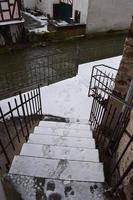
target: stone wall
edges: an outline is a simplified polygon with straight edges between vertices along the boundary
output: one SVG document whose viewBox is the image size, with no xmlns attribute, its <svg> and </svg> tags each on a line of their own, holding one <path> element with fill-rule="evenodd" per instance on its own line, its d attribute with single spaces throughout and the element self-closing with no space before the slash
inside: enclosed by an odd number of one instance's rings
<svg viewBox="0 0 133 200">
<path fill-rule="evenodd" d="M 90 0 L 89 4 L 87 22 L 87 31 L 88 33 L 103 32 L 111 30 L 121 30 L 128 29 L 130 20 L 133 13 L 133 1 L 131 0 Z"/>
<path fill-rule="evenodd" d="M 122 94 L 121 95 L 123 98 L 126 94 L 129 87 L 131 81 L 133 77 L 133 21 L 132 21 L 128 34 L 128 35 L 125 41 L 123 53 L 123 57 L 121 61 L 119 71 L 116 78 L 116 82 L 115 91 Z"/>
<path fill-rule="evenodd" d="M 123 53 L 123 57 L 121 61 L 118 73 L 116 77 L 115 92 L 119 94 L 123 99 L 126 95 L 132 79 L 133 77 L 133 21 L 132 21 L 128 34 L 128 35 L 125 41 Z M 133 159 L 133 141 L 124 155 L 123 159 L 121 160 L 119 168 L 120 175 L 121 177 Z M 127 197 L 127 199 L 131 200 L 132 191 L 133 190 L 129 188 L 133 188 L 133 168 L 125 179 L 123 183 L 123 187 Z M 117 159 L 120 157 L 128 142 L 129 142 L 129 138 L 124 132 L 123 135 L 120 141 L 117 152 Z M 132 135 L 133 135 L 133 109 L 129 117 L 130 120 L 129 123 L 127 127 L 127 131 Z"/>
<path fill-rule="evenodd" d="M 122 176 L 133 159 L 133 142 L 132 142 L 126 152 L 123 158 L 120 163 L 119 170 L 120 176 Z M 132 200 L 133 196 L 132 192 L 133 184 L 133 168 L 125 179 L 124 178 L 123 184 L 123 188 L 127 198 L 127 200 Z M 125 133 L 121 139 L 118 149 L 117 153 L 117 157 L 118 159 L 121 155 L 130 139 L 129 138 Z M 128 132 L 132 135 L 133 135 L 133 109 L 130 116 L 130 121 L 127 127 Z"/>
</svg>

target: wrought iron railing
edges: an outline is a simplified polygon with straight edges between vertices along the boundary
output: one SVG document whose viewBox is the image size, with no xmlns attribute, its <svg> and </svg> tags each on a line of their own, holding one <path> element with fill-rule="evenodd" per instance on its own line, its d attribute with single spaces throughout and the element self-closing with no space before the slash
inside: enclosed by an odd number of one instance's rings
<svg viewBox="0 0 133 200">
<path fill-rule="evenodd" d="M 42 116 L 42 109 L 41 98 L 40 89 L 39 87 L 36 89 L 31 91 L 24 94 L 20 92 L 18 96 L 12 101 L 5 105 L 6 112 L 2 111 L 2 108 L 0 108 L 0 169 L 1 173 L 2 173 L 9 169 L 9 167 L 15 154 L 19 152 L 20 148 L 20 145 L 24 143 L 28 139 L 30 132 L 35 124 L 39 122 Z"/>
<path fill-rule="evenodd" d="M 108 158 L 110 161 L 112 167 L 110 177 L 119 172 L 119 167 L 127 151 L 131 147 L 133 140 L 133 134 L 129 133 L 127 129 L 127 126 L 129 122 L 131 110 L 133 109 L 133 105 L 129 103 L 117 96 L 113 94 L 113 89 L 115 85 L 115 75 L 110 72 L 103 72 L 99 67 L 110 69 L 116 71 L 115 69 L 104 65 L 93 66 L 92 74 L 89 91 L 89 96 L 93 97 L 92 109 L 91 110 L 90 117 L 89 121 L 95 137 L 97 146 L 101 151 L 101 159 L 105 160 L 105 155 L 109 156 Z M 113 188 L 112 191 L 113 193 L 117 191 L 119 187 L 129 173 L 133 168 L 133 158 L 130 158 L 130 162 L 127 168 L 121 176 L 121 177 Z M 116 156 L 117 151 L 122 138 L 125 134 L 128 138 L 122 152 L 117 158 L 115 163 L 113 166 L 113 161 Z"/>
<path fill-rule="evenodd" d="M 78 52 L 73 52 L 75 53 L 68 54 L 58 53 L 50 55 L 43 56 L 39 56 L 28 60 L 24 60 L 22 61 L 23 63 L 17 65 L 22 65 L 21 66 L 21 69 L 20 69 L 16 71 L 11 72 L 11 70 L 9 73 L 5 72 L 0 74 L 0 97 L 1 99 L 7 97 L 15 95 L 20 90 L 24 92 L 35 88 L 39 85 L 43 86 L 51 84 L 65 79 L 70 78 L 76 75 L 78 71 Z M 13 66 L 13 62 L 9 67 L 12 68 Z"/>
</svg>

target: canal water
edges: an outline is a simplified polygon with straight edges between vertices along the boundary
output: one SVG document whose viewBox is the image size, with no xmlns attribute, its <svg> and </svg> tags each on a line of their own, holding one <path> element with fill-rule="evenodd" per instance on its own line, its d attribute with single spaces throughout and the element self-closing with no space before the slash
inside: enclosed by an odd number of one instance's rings
<svg viewBox="0 0 133 200">
<path fill-rule="evenodd" d="M 18 75 L 19 77 L 21 73 L 27 73 L 26 71 L 29 67 L 29 72 L 32 64 L 32 66 L 34 66 L 38 64 L 38 69 L 42 62 L 43 65 L 44 60 L 42 59 L 41 61 L 41 58 L 46 57 L 50 55 L 56 55 L 60 57 L 61 58 L 60 54 L 68 54 L 72 56 L 77 50 L 77 46 L 79 50 L 78 57 L 78 63 L 83 63 L 110 57 L 121 55 L 123 50 L 123 46 L 126 35 L 125 34 L 113 35 L 109 35 L 111 34 L 104 36 L 99 36 L 91 38 L 83 38 L 85 37 L 78 38 L 74 40 L 70 40 L 49 45 L 45 47 L 38 46 L 40 47 L 27 48 L 22 50 L 14 50 L 7 53 L 3 54 L 0 55 L 0 93 L 2 97 L 10 95 L 8 89 L 7 91 L 7 83 L 5 84 L 6 81 L 10 80 L 8 84 L 10 86 L 13 80 L 14 84 L 18 82 Z M 27 76 L 23 75 L 26 78 L 22 80 L 20 78 L 19 82 L 25 82 L 25 87 L 27 83 L 27 79 L 30 79 L 30 75 Z M 39 63 L 39 65 L 36 61 L 40 56 Z M 12 86 L 12 93 L 14 89 Z M 29 61 L 30 59 L 30 63 L 29 65 Z M 6 89 L 4 92 L 5 87 Z"/>
</svg>

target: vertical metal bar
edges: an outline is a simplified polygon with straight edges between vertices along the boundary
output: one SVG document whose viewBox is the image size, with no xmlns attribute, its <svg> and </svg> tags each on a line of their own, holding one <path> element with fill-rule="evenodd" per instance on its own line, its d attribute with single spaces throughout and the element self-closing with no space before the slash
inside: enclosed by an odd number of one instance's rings
<svg viewBox="0 0 133 200">
<path fill-rule="evenodd" d="M 9 109 L 11 114 L 13 125 L 15 129 L 18 140 L 19 144 L 20 143 L 20 139 L 18 130 L 16 124 L 15 119 L 14 121 L 14 116 L 12 110 L 10 102 L 8 102 Z"/>
<path fill-rule="evenodd" d="M 27 116 L 29 123 L 31 129 L 32 124 L 31 126 L 31 124 L 29 112 L 29 109 L 28 108 L 26 95 L 24 93 L 24 99 L 25 103 L 24 101 L 26 108 Z"/>
<path fill-rule="evenodd" d="M 39 95 L 40 107 L 40 111 L 41 117 L 43 115 L 42 112 L 42 107 L 41 94 L 40 87 L 38 86 Z"/>
<path fill-rule="evenodd" d="M 121 120 L 119 126 L 118 126 L 116 134 L 117 134 L 116 142 L 113 147 L 112 156 L 114 155 L 117 150 L 118 147 L 123 134 L 125 129 L 126 129 L 127 125 L 128 124 L 123 124 L 124 118 L 124 113 L 122 113 L 121 118 Z"/>
<path fill-rule="evenodd" d="M 50 83 L 50 71 L 49 66 L 50 68 L 49 64 L 50 66 L 49 62 L 50 64 L 49 58 L 50 60 L 50 55 L 48 58 L 48 77 L 47 82 L 48 80 L 48 86 Z"/>
<path fill-rule="evenodd" d="M 91 96 L 90 92 L 92 88 L 91 89 L 93 77 L 95 66 L 93 66 L 92 70 L 90 83 L 89 88 L 88 96 L 90 97 Z"/>
<path fill-rule="evenodd" d="M 23 98 L 21 92 L 19 92 L 19 95 L 22 109 L 23 113 L 24 120 L 27 133 L 27 136 L 29 136 L 29 129 L 27 123 L 25 111 L 24 107 Z"/>
<path fill-rule="evenodd" d="M 0 106 L 0 111 L 2 119 L 4 123 L 5 128 L 7 132 L 10 142 L 14 150 L 15 150 L 15 146 L 14 145 L 11 137 L 10 132 L 6 123 L 6 121 L 1 108 Z"/>
<path fill-rule="evenodd" d="M 6 151 L 3 144 L 2 143 L 1 138 L 0 140 L 0 144 L 2 151 L 3 152 L 8 164 L 9 165 L 6 165 L 7 170 L 9 170 L 9 167 L 8 167 L 10 164 L 10 160 L 7 153 L 6 152 Z"/>
<path fill-rule="evenodd" d="M 34 123 L 34 119 L 32 109 L 31 101 L 29 93 L 28 94 L 28 99 L 30 111 L 32 124 Z"/>
<path fill-rule="evenodd" d="M 35 107 L 36 117 L 38 120 L 38 111 L 37 106 L 36 95 L 35 90 L 33 91 L 34 97 Z"/>
<path fill-rule="evenodd" d="M 34 118 L 36 121 L 36 114 L 34 102 L 34 99 L 32 91 L 29 93 L 31 94 L 31 98 L 33 111 Z"/>
<path fill-rule="evenodd" d="M 130 145 L 133 141 L 133 135 L 127 144 L 121 155 L 116 164 L 111 173 L 111 177 L 112 176 L 120 163 L 122 159 Z"/>
<path fill-rule="evenodd" d="M 109 110 L 107 109 L 105 110 L 102 121 L 100 126 L 99 131 L 97 135 L 97 136 L 96 140 L 98 144 L 101 139 L 102 137 L 102 133 L 100 137 L 100 134 L 101 128 L 103 125 L 103 123 L 106 124 L 108 119 L 109 114 L 110 116 L 110 110 L 111 112 L 112 105 L 110 105 Z M 106 120 L 105 118 L 106 115 Z M 108 106 L 107 105 L 107 107 L 108 107 Z"/>
<path fill-rule="evenodd" d="M 25 137 L 25 136 L 22 123 L 19 110 L 16 98 L 15 99 L 15 103 L 17 112 L 20 125 L 23 137 Z"/>
<path fill-rule="evenodd" d="M 36 89 L 36 93 L 37 105 L 37 113 L 40 118 L 40 112 L 39 99 L 39 95 L 38 88 Z"/>
</svg>

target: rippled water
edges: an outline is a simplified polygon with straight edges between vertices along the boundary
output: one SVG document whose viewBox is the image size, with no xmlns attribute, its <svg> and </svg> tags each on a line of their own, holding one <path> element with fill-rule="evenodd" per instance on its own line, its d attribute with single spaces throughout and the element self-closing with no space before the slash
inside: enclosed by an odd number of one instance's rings
<svg viewBox="0 0 133 200">
<path fill-rule="evenodd" d="M 41 67 L 44 63 L 44 59 L 40 58 L 38 63 L 38 57 L 42 56 L 53 55 L 57 54 L 56 61 L 52 61 L 55 62 L 57 61 L 58 72 L 59 71 L 59 67 L 62 63 L 66 65 L 71 62 L 69 62 L 62 60 L 61 56 L 60 55 L 65 53 L 71 55 L 72 57 L 74 52 L 75 54 L 78 45 L 79 52 L 78 61 L 79 63 L 83 63 L 96 60 L 120 55 L 122 54 L 124 41 L 126 36 L 123 34 L 119 35 L 105 36 L 101 36 L 93 38 L 79 38 L 75 40 L 71 40 L 54 44 L 50 45 L 46 47 L 39 47 L 29 48 L 21 50 L 15 50 L 8 53 L 2 54 L 0 56 L 0 75 L 2 75 L 0 79 L 1 90 L 1 94 L 2 94 L 2 90 L 6 89 L 7 90 L 8 85 L 16 84 L 18 81 L 20 85 L 23 82 L 24 85 L 28 87 L 28 83 L 33 81 L 32 80 L 32 74 L 30 74 L 30 69 L 35 67 L 36 66 L 41 69 Z M 8 79 L 8 83 L 4 83 L 7 78 Z M 3 78 L 7 73 L 8 73 L 7 77 Z M 22 80 L 20 73 L 21 75 L 22 73 L 23 79 Z M 12 86 L 12 91 L 13 93 L 14 89 Z M 27 74 L 27 70 L 29 70 L 28 75 Z M 7 94 L 10 91 L 6 91 Z M 34 76 L 36 72 L 35 70 L 34 74 Z M 38 77 L 38 72 L 37 75 Z M 17 89 L 16 87 L 15 90 Z"/>
</svg>

